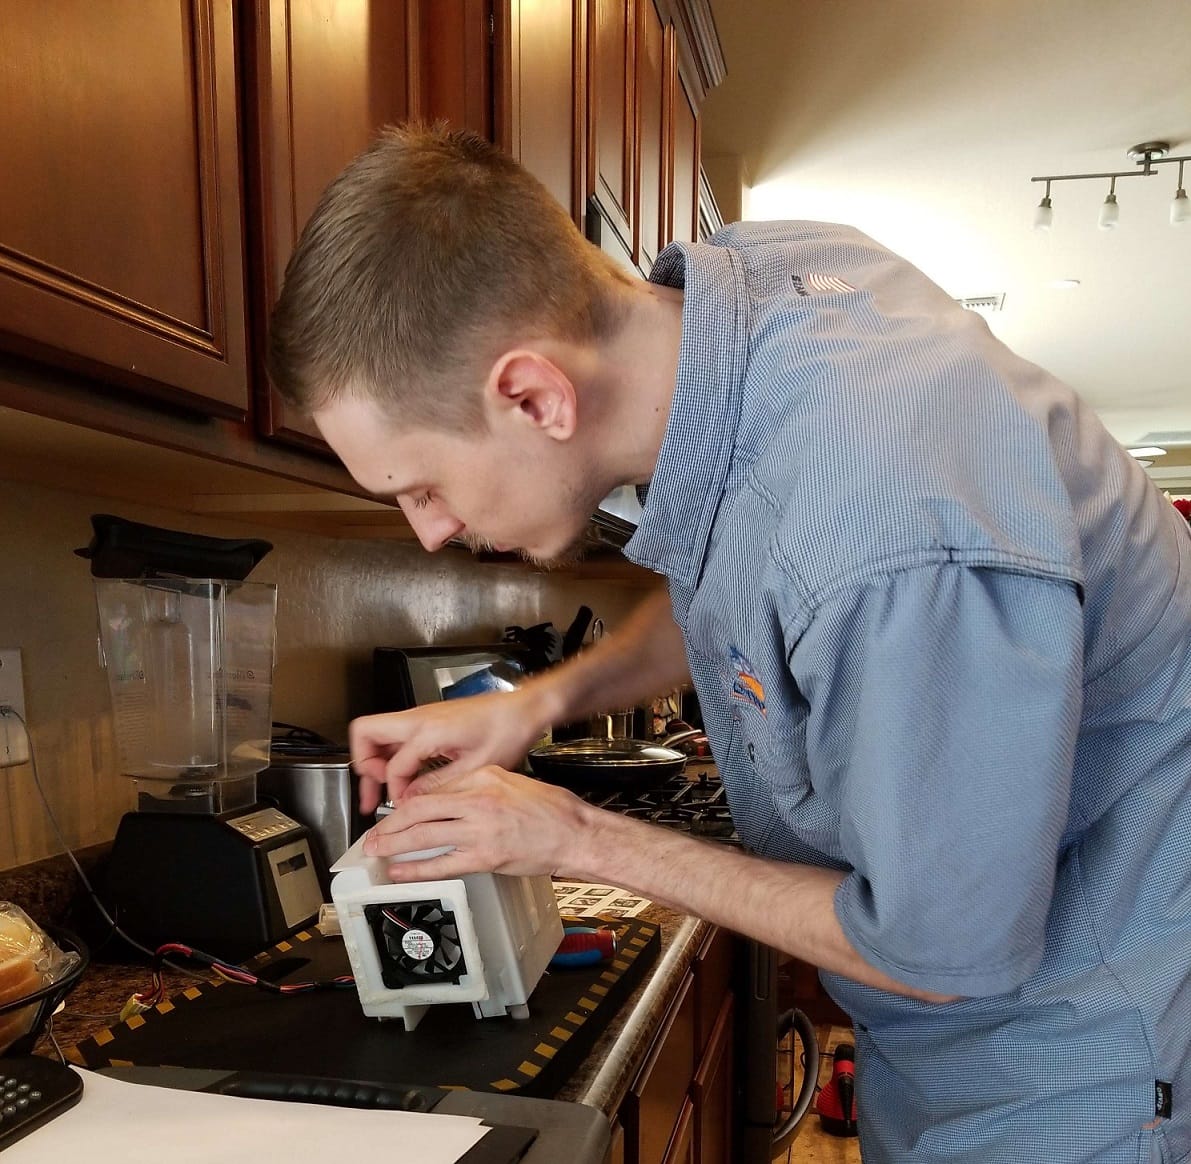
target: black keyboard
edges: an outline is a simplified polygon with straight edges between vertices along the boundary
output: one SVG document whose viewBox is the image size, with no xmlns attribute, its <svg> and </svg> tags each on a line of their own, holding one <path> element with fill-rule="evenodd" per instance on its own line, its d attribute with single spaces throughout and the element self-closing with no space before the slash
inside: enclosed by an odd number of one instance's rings
<svg viewBox="0 0 1191 1164">
<path fill-rule="evenodd" d="M 9 1146 L 77 1103 L 82 1096 L 83 1082 L 79 1074 L 64 1064 L 38 1055 L 10 1058 L 0 1057 L 0 1151 Z"/>
</svg>

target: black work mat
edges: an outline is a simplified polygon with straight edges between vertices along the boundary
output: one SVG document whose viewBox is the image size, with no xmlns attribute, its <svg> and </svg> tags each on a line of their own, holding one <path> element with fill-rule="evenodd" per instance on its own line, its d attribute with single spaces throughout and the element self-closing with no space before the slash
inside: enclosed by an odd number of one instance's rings
<svg viewBox="0 0 1191 1164">
<path fill-rule="evenodd" d="M 381 1021 L 364 1015 L 354 987 L 282 996 L 234 983 L 196 984 L 152 1009 L 80 1042 L 66 1056 L 83 1067 L 170 1066 L 269 1072 L 382 1083 L 452 1087 L 552 1098 L 566 1083 L 660 951 L 660 927 L 634 918 L 617 921 L 618 951 L 612 962 L 597 966 L 549 969 L 530 996 L 528 1018 L 475 1018 L 470 1003 L 433 1005 L 412 1033 L 399 1020 Z M 245 964 L 255 974 L 280 984 L 333 978 L 351 971 L 342 941 L 310 930 L 297 934 Z"/>
</svg>

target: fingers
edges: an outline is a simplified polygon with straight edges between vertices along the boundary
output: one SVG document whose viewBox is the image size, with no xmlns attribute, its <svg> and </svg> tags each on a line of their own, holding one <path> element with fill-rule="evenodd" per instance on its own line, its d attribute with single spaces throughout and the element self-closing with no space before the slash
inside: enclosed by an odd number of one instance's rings
<svg viewBox="0 0 1191 1164">
<path fill-rule="evenodd" d="M 487 871 L 487 864 L 474 853 L 457 850 L 438 857 L 414 861 L 392 863 L 387 867 L 390 880 L 396 883 L 407 883 L 450 879 L 472 873 Z"/>
<path fill-rule="evenodd" d="M 385 818 L 370 834 L 365 844 L 365 853 L 383 858 L 453 846 L 449 851 L 436 856 L 407 861 L 391 861 L 388 867 L 388 875 L 393 882 L 414 882 L 424 880 L 438 880 L 492 869 L 492 855 L 484 852 L 481 845 L 472 842 L 474 830 L 460 818 L 463 806 L 456 796 L 441 796 L 436 798 L 419 797 L 416 805 L 409 799 L 402 802 L 401 809 Z M 401 823 L 401 828 L 393 829 L 393 823 Z"/>
<path fill-rule="evenodd" d="M 359 778 L 359 811 L 364 816 L 369 816 L 378 808 L 381 799 L 380 790 L 383 784 L 379 783 L 373 778 L 366 776 L 356 768 Z"/>
<path fill-rule="evenodd" d="M 352 766 L 360 778 L 360 811 L 366 814 L 374 811 L 382 798 L 382 789 L 386 789 L 389 799 L 398 800 L 435 750 L 419 744 L 417 723 L 407 712 L 364 717 L 353 721 L 349 726 L 349 742 Z"/>
<path fill-rule="evenodd" d="M 460 794 L 451 793 L 434 796 L 407 797 L 370 830 L 364 846 L 365 854 L 386 857 L 447 844 L 459 845 L 460 839 L 459 822 L 468 815 L 470 806 Z"/>
</svg>

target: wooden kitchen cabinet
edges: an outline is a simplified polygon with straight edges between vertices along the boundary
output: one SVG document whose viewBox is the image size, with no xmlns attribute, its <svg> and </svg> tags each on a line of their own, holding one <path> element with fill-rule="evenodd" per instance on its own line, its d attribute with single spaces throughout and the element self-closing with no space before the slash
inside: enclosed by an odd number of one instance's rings
<svg viewBox="0 0 1191 1164">
<path fill-rule="evenodd" d="M 97 391 L 128 388 L 205 413 L 243 417 L 249 400 L 245 328 L 236 47 L 231 0 L 189 0 L 179 3 L 95 4 L 88 0 L 57 0 L 52 4 L 8 4 L 3 17 L 4 68 L 0 70 L 0 150 L 4 171 L 0 213 L 0 348 L 95 376 Z"/>
<path fill-rule="evenodd" d="M 623 1126 L 619 1120 L 612 1120 L 609 1150 L 606 1157 L 606 1164 L 625 1164 L 625 1134 Z"/>
<path fill-rule="evenodd" d="M 694 241 L 698 234 L 699 166 L 700 145 L 698 112 L 683 77 L 676 72 L 672 78 L 673 98 L 670 104 L 671 116 L 670 126 L 671 192 L 668 203 L 672 216 L 667 225 L 667 241 Z"/>
<path fill-rule="evenodd" d="M 663 1164 L 697 1164 L 694 1131 L 695 1124 L 693 1103 L 689 1099 L 684 1102 L 669 1146 L 665 1155 Z"/>
<path fill-rule="evenodd" d="M 694 240 L 698 235 L 699 163 L 699 107 L 707 92 L 723 78 L 723 60 L 708 4 L 702 0 L 588 0 L 587 171 L 588 194 L 601 219 L 600 227 L 615 239 L 616 247 L 601 235 L 599 240 L 610 252 L 627 254 L 633 266 L 647 274 L 660 249 L 673 239 Z"/>
<path fill-rule="evenodd" d="M 590 196 L 596 201 L 607 225 L 636 262 L 633 240 L 634 203 L 635 109 L 634 47 L 636 23 L 633 15 L 637 0 L 588 0 L 588 136 L 587 185 Z"/>
<path fill-rule="evenodd" d="M 636 106 L 636 171 L 637 209 L 634 254 L 638 265 L 647 274 L 665 241 L 667 212 L 668 105 L 667 96 L 674 43 L 673 27 L 664 20 L 652 0 L 638 5 L 636 72 L 637 101 Z"/>
<path fill-rule="evenodd" d="M 608 1159 L 632 1164 L 670 1164 L 676 1160 L 695 1164 L 731 1164 L 735 1113 L 734 1068 L 736 1011 L 732 978 L 737 940 L 730 932 L 710 928 L 669 1007 L 644 1063 L 614 1119 L 613 1149 Z"/>
<path fill-rule="evenodd" d="M 585 176 L 583 165 L 585 155 L 587 62 L 585 57 L 587 6 L 590 0 L 544 4 L 529 0 L 507 0 L 496 5 L 494 28 L 495 121 L 496 141 L 542 182 L 571 215 L 577 226 L 582 224 Z"/>
<path fill-rule="evenodd" d="M 733 975 L 738 939 L 728 931 L 715 928 L 710 931 L 697 954 L 694 966 L 695 1002 L 696 1071 L 692 1082 L 691 1095 L 694 1106 L 694 1152 L 698 1164 L 731 1164 L 734 1111 L 733 1059 L 735 1051 L 735 1001 L 733 989 Z"/>
<path fill-rule="evenodd" d="M 723 1000 L 706 1049 L 692 1085 L 692 1097 L 695 1112 L 694 1135 L 695 1158 L 702 1164 L 731 1164 L 733 1105 L 733 1075 L 732 1071 L 734 1000 L 729 994 Z"/>
<path fill-rule="evenodd" d="M 491 136 L 490 7 L 484 0 L 378 0 L 348 5 L 332 0 L 258 0 L 248 8 L 246 34 L 250 63 L 246 78 L 254 251 L 256 360 L 257 422 L 262 435 L 330 453 L 312 423 L 289 407 L 267 380 L 264 368 L 268 315 L 279 294 L 288 259 L 324 188 L 351 159 L 367 147 L 381 127 L 410 119 L 439 120 Z"/>
<path fill-rule="evenodd" d="M 696 1034 L 696 1053 L 700 1058 L 705 1055 L 725 999 L 730 996 L 737 939 L 728 931 L 714 927 L 708 934 L 696 956 L 694 968 L 695 978 Z"/>
<path fill-rule="evenodd" d="M 326 183 L 388 122 L 418 118 L 472 128 L 513 153 L 566 206 L 577 225 L 608 221 L 620 258 L 644 274 L 689 216 L 687 173 L 698 175 L 698 111 L 703 95 L 724 73 L 708 0 L 182 0 L 110 4 L 57 0 L 5 6 L 3 29 L 6 67 L 0 71 L 0 151 L 5 173 L 0 208 L 0 407 L 260 472 L 247 512 L 286 513 L 294 503 L 260 483 L 270 475 L 343 493 L 359 493 L 308 421 L 291 413 L 269 386 L 264 368 L 267 325 L 295 241 Z"/>
<path fill-rule="evenodd" d="M 671 1006 L 651 1054 L 631 1088 L 630 1099 L 623 1110 L 626 1133 L 626 1158 L 629 1164 L 662 1164 L 685 1106 L 689 1101 L 689 1088 L 694 1076 L 695 1055 L 693 974 L 688 974 Z"/>
</svg>

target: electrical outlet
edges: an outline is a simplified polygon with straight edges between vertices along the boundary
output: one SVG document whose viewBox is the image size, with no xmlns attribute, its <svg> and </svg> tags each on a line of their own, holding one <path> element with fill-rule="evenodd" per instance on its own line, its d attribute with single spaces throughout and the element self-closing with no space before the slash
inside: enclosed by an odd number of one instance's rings
<svg viewBox="0 0 1191 1164">
<path fill-rule="evenodd" d="M 2 649 L 0 653 L 0 707 L 11 707 L 24 719 L 25 707 L 20 649 Z M 28 763 L 30 757 L 27 731 L 21 721 L 9 714 L 0 714 L 0 768 Z"/>
<path fill-rule="evenodd" d="M 25 718 L 25 704 L 21 652 L 19 648 L 13 649 L 0 649 L 0 706 L 7 705 L 15 709 L 21 717 Z"/>
<path fill-rule="evenodd" d="M 0 706 L 0 769 L 29 763 L 30 757 L 28 734 L 22 722 L 5 707 Z"/>
</svg>

